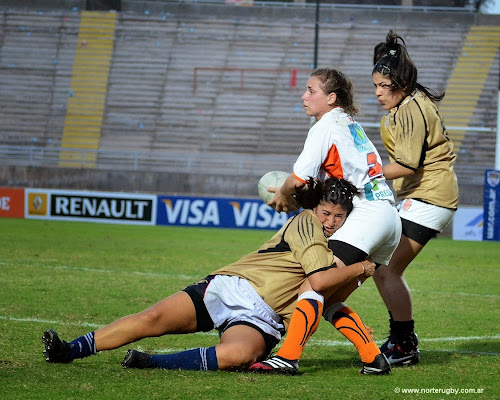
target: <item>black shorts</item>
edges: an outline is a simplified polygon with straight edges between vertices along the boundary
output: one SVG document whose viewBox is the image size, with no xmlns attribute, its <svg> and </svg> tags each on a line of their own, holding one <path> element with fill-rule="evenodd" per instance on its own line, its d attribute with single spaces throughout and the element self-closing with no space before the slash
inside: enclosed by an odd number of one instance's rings
<svg viewBox="0 0 500 400">
<path fill-rule="evenodd" d="M 328 240 L 328 246 L 335 256 L 343 262 L 346 266 L 363 261 L 367 258 L 368 254 L 361 250 L 356 247 L 344 242 L 337 240 Z"/>
<path fill-rule="evenodd" d="M 190 297 L 195 307 L 196 313 L 197 325 L 196 332 L 207 332 L 215 329 L 214 324 L 206 308 L 205 304 L 203 300 L 205 292 L 209 283 L 214 277 L 214 275 L 210 275 L 196 283 L 186 287 L 183 291 L 187 293 Z"/>
<path fill-rule="evenodd" d="M 207 287 L 210 282 L 216 275 L 210 275 L 200 281 L 185 288 L 182 290 L 189 295 L 195 307 L 196 312 L 197 326 L 196 331 L 208 332 L 215 329 L 214 323 L 210 316 L 203 300 Z M 268 357 L 272 350 L 279 342 L 275 337 L 266 333 L 256 326 L 246 321 L 235 321 L 231 323 L 224 324 L 218 328 L 219 336 L 223 334 L 225 330 L 233 326 L 240 325 L 250 326 L 260 332 L 264 339 L 266 346 L 265 354 L 260 357 L 260 361 Z"/>
<path fill-rule="evenodd" d="M 423 246 L 425 246 L 429 240 L 437 236 L 439 232 L 430 228 L 423 226 L 411 221 L 401 218 L 402 226 L 402 234 L 418 243 Z"/>
</svg>

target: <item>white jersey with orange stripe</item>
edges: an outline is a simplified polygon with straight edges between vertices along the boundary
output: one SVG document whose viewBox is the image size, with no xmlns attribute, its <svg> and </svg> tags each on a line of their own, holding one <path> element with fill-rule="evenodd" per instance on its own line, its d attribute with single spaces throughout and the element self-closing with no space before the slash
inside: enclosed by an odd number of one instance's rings
<svg viewBox="0 0 500 400">
<path fill-rule="evenodd" d="M 324 179 L 331 177 L 343 178 L 356 186 L 364 198 L 368 200 L 387 200 L 394 204 L 394 196 L 383 175 L 381 158 L 377 150 L 365 133 L 362 127 L 350 116 L 344 112 L 342 108 L 336 108 L 326 114 L 310 128 L 301 153 L 295 163 L 293 169 L 293 175 L 302 182 L 306 182 L 309 177 Z"/>
</svg>

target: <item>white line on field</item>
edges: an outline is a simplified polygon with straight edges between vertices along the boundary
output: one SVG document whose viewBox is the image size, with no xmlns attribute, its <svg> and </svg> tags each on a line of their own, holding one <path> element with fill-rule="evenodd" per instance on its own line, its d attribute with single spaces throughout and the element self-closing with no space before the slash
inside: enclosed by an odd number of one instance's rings
<svg viewBox="0 0 500 400">
<path fill-rule="evenodd" d="M 459 350 L 447 349 L 433 350 L 425 349 L 420 351 L 423 353 L 448 353 L 466 355 L 472 355 L 495 356 L 499 356 L 500 353 L 490 352 L 482 352 Z M 149 352 L 161 354 L 175 353 L 187 350 L 186 348 L 169 348 L 155 349 L 151 350 L 150 348 L 146 349 L 138 345 L 137 350 L 143 352 Z M 341 345 L 344 346 L 354 346 L 349 342 L 342 342 Z"/>
<path fill-rule="evenodd" d="M 500 353 L 490 352 L 478 352 L 474 351 L 456 350 L 448 350 L 444 349 L 434 350 L 428 350 L 426 349 L 421 352 L 426 353 L 450 353 L 466 355 L 471 354 L 469 355 L 474 355 L 495 356 L 499 356 L 500 354 Z"/>
<path fill-rule="evenodd" d="M 159 277 L 170 279 L 177 279 L 188 280 L 196 282 L 204 277 L 200 276 L 195 276 L 180 274 L 172 274 L 121 270 L 103 269 L 81 267 L 50 265 L 40 264 L 38 260 L 32 264 L 26 263 L 22 263 L 16 264 L 16 266 L 27 267 L 36 267 L 53 269 L 90 272 L 97 273 L 133 275 Z M 432 294 L 441 295 L 464 296 L 487 298 L 500 299 L 500 295 L 458 292 L 432 291 Z M 364 285 L 359 288 L 362 290 L 374 290 L 374 286 L 368 286 Z M 410 290 L 415 293 L 419 293 L 428 294 L 429 292 L 416 289 Z M 11 262 L 0 261 L 0 265 L 11 265 Z"/>
<path fill-rule="evenodd" d="M 17 322 L 31 322 L 44 324 L 57 325 L 73 325 L 92 328 L 100 328 L 105 325 L 86 322 L 65 322 L 63 323 L 59 321 L 53 320 L 48 320 L 36 318 L 19 318 L 4 316 L 0 316 L 0 320 L 5 320 Z"/>
<path fill-rule="evenodd" d="M 79 326 L 97 329 L 106 326 L 103 324 L 98 324 L 84 321 L 68 322 L 63 322 L 55 320 L 51 320 L 35 318 L 20 318 L 5 316 L 0 315 L 0 320 L 5 320 L 17 322 L 31 322 L 50 325 L 75 326 Z M 218 334 L 215 330 L 211 332 L 198 332 L 195 334 L 201 335 L 218 336 Z"/>
<path fill-rule="evenodd" d="M 496 352 L 484 352 L 465 350 L 443 349 L 424 349 L 420 351 L 423 353 L 449 353 L 466 355 L 470 354 L 471 355 L 498 356 L 500 356 L 500 353 Z M 137 350 L 139 351 L 146 352 L 150 352 L 163 354 L 172 353 L 178 352 L 186 350 L 186 348 L 160 348 L 151 350 L 150 348 L 144 348 L 138 345 Z M 345 341 L 332 341 L 327 344 L 320 344 L 320 346 L 330 347 L 339 346 L 353 346 L 351 342 Z M 311 345 L 319 345 L 312 338 L 310 344 Z M 438 341 L 439 338 L 435 338 L 434 341 Z"/>
<path fill-rule="evenodd" d="M 411 292 L 421 294 L 426 296 L 430 294 L 435 295 L 453 296 L 476 297 L 485 298 L 500 299 L 500 295 L 490 294 L 471 293 L 461 292 L 452 292 L 428 290 L 427 291 L 418 289 L 410 289 Z M 358 290 L 367 290 L 372 291 L 377 290 L 375 286 L 362 285 Z"/>
<path fill-rule="evenodd" d="M 500 298 L 500 295 L 488 294 L 478 294 L 474 293 L 458 292 L 450 292 L 436 291 L 432 291 L 432 294 L 440 295 L 461 296 L 483 297 L 484 298 Z M 411 290 L 412 293 L 419 293 L 423 294 L 428 295 L 429 291 L 424 291 L 417 289 L 416 290 L 412 289 Z"/>
<path fill-rule="evenodd" d="M 491 336 L 468 336 L 441 338 L 422 338 L 421 342 L 433 342 L 450 341 L 473 340 L 496 339 L 500 339 L 500 335 L 493 335 Z"/>
<path fill-rule="evenodd" d="M 500 333 L 499 335 L 487 336 L 467 336 L 453 337 L 431 338 L 423 338 L 419 337 L 419 343 L 434 342 L 444 342 L 463 341 L 486 340 L 493 340 L 500 339 Z M 328 346 L 332 346 L 341 345 L 339 346 L 347 345 L 351 345 L 351 342 L 347 341 L 323 340 L 311 338 L 310 343 L 311 345 Z"/>
<path fill-rule="evenodd" d="M 17 322 L 31 322 L 50 325 L 73 325 L 96 329 L 105 325 L 86 322 L 63 322 L 55 320 L 48 320 L 36 318 L 18 318 L 0 315 L 0 320 L 5 320 Z M 500 339 L 500 334 L 489 336 L 464 336 L 452 337 L 430 338 L 419 338 L 419 343 L 436 342 L 472 341 L 483 340 L 495 340 Z M 315 346 L 325 346 L 329 347 L 338 346 L 352 346 L 352 343 L 346 340 L 324 340 L 311 338 L 310 345 Z M 449 352 L 463 354 L 491 355 L 496 356 L 500 355 L 500 353 L 492 352 L 482 352 L 454 350 L 442 350 L 424 350 L 431 352 Z M 155 352 L 166 353 L 176 351 L 181 351 L 184 349 L 167 348 L 165 349 L 156 349 Z M 198 332 L 197 335 L 217 336 L 219 334 L 215 331 L 210 332 Z"/>
<path fill-rule="evenodd" d="M 78 271 L 98 273 L 111 274 L 116 274 L 135 275 L 157 277 L 161 277 L 171 279 L 187 279 L 197 281 L 203 278 L 199 276 L 192 276 L 180 274 L 176 274 L 154 273 L 150 272 L 130 271 L 121 270 L 101 269 L 85 267 L 77 267 L 61 265 L 46 265 L 38 263 L 29 264 L 27 263 L 20 263 L 15 266 L 28 267 L 33 267 L 42 268 L 63 270 Z M 1 262 L 0 261 L 0 265 L 6 265 L 9 263 Z"/>
</svg>

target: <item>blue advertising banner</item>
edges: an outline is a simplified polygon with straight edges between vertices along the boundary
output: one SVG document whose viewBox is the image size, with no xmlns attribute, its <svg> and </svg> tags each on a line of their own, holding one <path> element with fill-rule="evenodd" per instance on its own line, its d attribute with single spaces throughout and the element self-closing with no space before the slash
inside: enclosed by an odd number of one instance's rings
<svg viewBox="0 0 500 400">
<path fill-rule="evenodd" d="M 483 219 L 483 213 L 484 211 L 482 207 L 467 207 L 459 207 L 453 219 L 453 225 L 452 234 L 453 240 L 462 240 L 481 241 L 483 236 L 483 228 L 484 224 Z"/>
<path fill-rule="evenodd" d="M 276 230 L 282 227 L 289 217 L 286 213 L 278 213 L 258 199 L 196 197 L 182 196 L 158 196 L 157 207 L 157 225 L 190 226 L 205 227 L 255 229 L 271 229 Z"/>
<path fill-rule="evenodd" d="M 483 236 L 483 240 L 496 241 L 500 241 L 500 171 L 492 170 L 485 170 L 484 191 L 484 215 Z"/>
</svg>

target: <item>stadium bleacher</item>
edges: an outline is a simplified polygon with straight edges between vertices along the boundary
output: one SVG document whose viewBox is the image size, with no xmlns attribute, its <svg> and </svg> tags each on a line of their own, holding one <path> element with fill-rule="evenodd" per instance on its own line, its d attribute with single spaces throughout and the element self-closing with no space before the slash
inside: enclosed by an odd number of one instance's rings
<svg viewBox="0 0 500 400">
<path fill-rule="evenodd" d="M 288 169 L 301 148 L 310 122 L 303 112 L 300 98 L 313 61 L 314 25 L 311 16 L 312 8 L 279 14 L 274 8 L 247 9 L 209 4 L 179 7 L 165 5 L 149 10 L 127 9 L 126 5 L 117 16 L 96 164 L 91 166 L 97 171 L 136 170 L 142 164 L 148 170 L 171 174 L 178 173 L 166 159 L 183 159 L 196 161 L 185 165 L 197 165 L 197 171 L 184 170 L 186 174 L 211 175 L 211 165 L 230 182 L 249 181 L 247 186 L 238 185 L 238 194 L 222 188 L 219 179 L 216 187 L 202 189 L 214 193 L 254 195 L 254 179 L 271 169 Z M 26 158 L 9 156 L 22 148 L 47 148 L 47 154 L 55 154 L 62 144 L 68 101 L 74 94 L 71 84 L 82 10 L 61 8 L 43 11 L 12 7 L 0 7 L 0 183 L 4 180 L 2 170 L 12 166 L 26 167 Z M 471 28 L 475 29 L 483 23 L 474 14 L 457 12 L 453 15 L 417 11 L 408 16 L 396 11 L 373 11 L 331 8 L 322 13 L 319 35 L 318 66 L 334 65 L 348 74 L 353 81 L 361 111 L 357 118 L 381 152 L 385 154 L 376 128 L 382 112 L 373 94 L 371 79 L 372 53 L 374 45 L 383 40 L 389 28 L 395 28 L 405 39 L 419 71 L 419 82 L 438 91 L 445 90 L 460 60 Z M 478 98 L 458 146 L 457 170 L 460 183 L 465 189 L 460 201 L 466 204 L 478 204 L 482 197 L 470 194 L 482 187 L 484 169 L 494 167 L 494 140 L 496 124 L 496 97 L 498 85 L 498 47 L 500 32 L 495 27 L 492 40 L 498 42 L 487 72 L 480 83 L 463 77 L 464 89 L 475 83 Z M 462 105 L 451 99 L 445 122 L 450 126 L 462 126 Z M 35 166 L 52 168 L 57 175 L 57 160 L 46 159 Z M 236 157 L 245 165 L 255 164 L 253 168 L 230 168 Z M 114 154 L 122 154 L 123 164 L 110 161 Z M 144 159 L 142 163 L 126 164 L 126 160 Z M 221 161 L 227 158 L 227 168 L 220 168 Z M 188 185 L 178 191 L 196 191 Z M 464 105 L 470 106 L 467 97 L 463 96 Z M 481 48 L 481 41 L 475 41 L 475 48 Z"/>
</svg>

